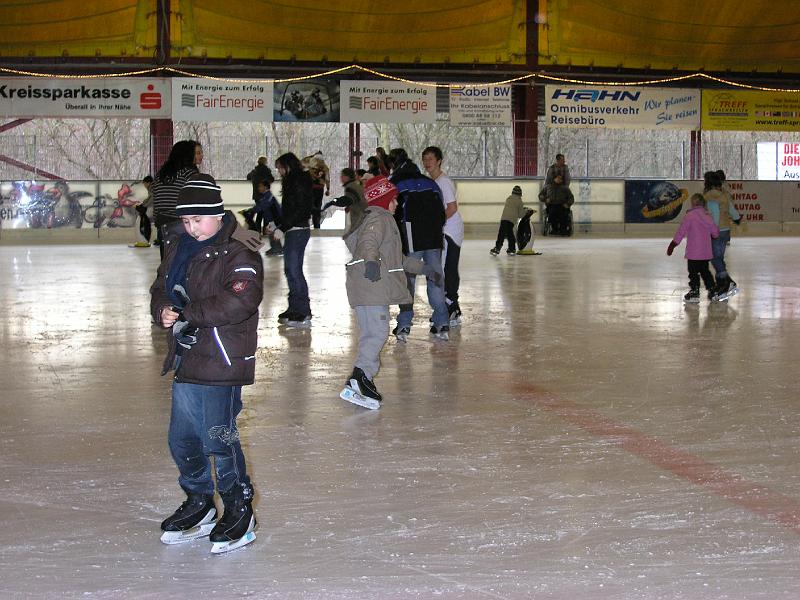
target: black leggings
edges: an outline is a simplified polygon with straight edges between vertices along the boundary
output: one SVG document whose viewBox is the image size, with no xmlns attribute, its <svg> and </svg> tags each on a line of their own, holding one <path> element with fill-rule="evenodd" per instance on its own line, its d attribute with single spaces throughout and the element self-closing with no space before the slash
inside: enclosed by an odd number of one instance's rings
<svg viewBox="0 0 800 600">
<path fill-rule="evenodd" d="M 706 289 L 710 291 L 715 289 L 715 281 L 709 269 L 709 260 L 694 260 L 688 259 L 689 284 L 691 289 L 700 289 L 700 279 L 702 279 Z"/>
<path fill-rule="evenodd" d="M 511 221 L 505 220 L 501 220 L 495 247 L 498 251 L 502 249 L 504 240 L 508 240 L 508 252 L 516 252 L 516 243 L 514 231 L 514 225 Z"/>
</svg>

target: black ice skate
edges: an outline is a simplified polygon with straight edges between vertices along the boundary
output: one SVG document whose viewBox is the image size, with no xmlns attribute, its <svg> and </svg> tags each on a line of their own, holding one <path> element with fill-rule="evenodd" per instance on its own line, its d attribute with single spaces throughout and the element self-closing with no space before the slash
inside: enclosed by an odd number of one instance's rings
<svg viewBox="0 0 800 600">
<path fill-rule="evenodd" d="M 410 334 L 410 327 L 401 327 L 398 325 L 393 329 L 392 334 L 396 336 L 397 340 L 400 342 L 407 342 L 408 337 Z"/>
<path fill-rule="evenodd" d="M 252 543 L 256 538 L 255 530 L 257 523 L 252 507 L 253 489 L 248 483 L 235 486 L 231 491 L 220 494 L 224 504 L 223 515 L 211 532 L 209 539 L 213 544 L 211 554 L 217 554 L 226 553 Z"/>
<path fill-rule="evenodd" d="M 684 302 L 688 304 L 696 304 L 700 303 L 700 292 L 699 288 L 693 288 L 688 291 L 684 296 Z"/>
<path fill-rule="evenodd" d="M 719 284 L 716 293 L 717 300 L 722 301 L 726 301 L 736 294 L 740 291 L 735 281 L 733 281 L 730 277 L 726 276 Z"/>
<path fill-rule="evenodd" d="M 354 367 L 353 371 L 340 395 L 343 400 L 371 410 L 375 410 L 379 409 L 381 405 L 382 397 L 375 386 L 373 381 L 368 378 L 360 368 Z"/>
<path fill-rule="evenodd" d="M 208 536 L 215 524 L 217 512 L 213 499 L 213 495 L 187 493 L 188 497 L 173 514 L 162 522 L 161 528 L 164 532 L 160 539 L 165 544 L 177 544 Z"/>
<path fill-rule="evenodd" d="M 450 328 L 460 326 L 462 322 L 461 319 L 462 313 L 456 302 L 449 306 L 449 324 Z"/>
<path fill-rule="evenodd" d="M 297 313 L 290 313 L 290 314 L 285 324 L 289 327 L 294 328 L 306 329 L 311 328 L 312 324 L 312 315 L 304 315 Z"/>
<path fill-rule="evenodd" d="M 491 255 L 498 256 L 500 252 L 500 249 L 496 247 L 495 247 L 490 250 Z"/>
<path fill-rule="evenodd" d="M 443 325 L 438 327 L 434 325 L 430 327 L 430 332 L 434 337 L 443 341 L 449 341 L 449 331 L 450 327 L 447 325 Z"/>
<path fill-rule="evenodd" d="M 292 313 L 291 311 L 287 309 L 287 310 L 283 312 L 278 315 L 278 322 L 281 324 L 286 324 L 288 320 Z"/>
</svg>

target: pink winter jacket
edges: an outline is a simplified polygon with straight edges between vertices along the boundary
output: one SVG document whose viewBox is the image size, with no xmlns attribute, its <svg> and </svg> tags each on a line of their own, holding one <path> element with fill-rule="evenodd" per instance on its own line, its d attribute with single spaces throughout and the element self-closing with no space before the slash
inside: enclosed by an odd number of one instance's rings
<svg viewBox="0 0 800 600">
<path fill-rule="evenodd" d="M 719 229 L 714 223 L 713 219 L 704 207 L 697 206 L 690 209 L 685 215 L 672 241 L 678 246 L 685 236 L 687 240 L 685 258 L 691 260 L 709 260 L 713 258 L 711 238 L 716 238 L 719 234 Z"/>
</svg>

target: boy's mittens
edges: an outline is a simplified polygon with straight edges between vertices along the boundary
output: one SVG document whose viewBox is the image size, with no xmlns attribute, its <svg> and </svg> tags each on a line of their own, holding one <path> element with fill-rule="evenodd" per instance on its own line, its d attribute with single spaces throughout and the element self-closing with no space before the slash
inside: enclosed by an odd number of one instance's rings
<svg viewBox="0 0 800 600">
<path fill-rule="evenodd" d="M 381 279 L 380 272 L 380 265 L 378 261 L 367 261 L 365 264 L 364 274 L 365 278 L 366 278 L 373 282 L 377 282 Z"/>
<path fill-rule="evenodd" d="M 175 322 L 173 326 L 173 334 L 177 343 L 183 348 L 187 350 L 191 348 L 197 341 L 197 328 L 192 326 L 186 321 L 181 320 Z"/>
<path fill-rule="evenodd" d="M 677 246 L 677 244 L 673 241 L 671 241 L 667 249 L 667 255 L 670 256 L 672 255 L 674 250 Z"/>
</svg>

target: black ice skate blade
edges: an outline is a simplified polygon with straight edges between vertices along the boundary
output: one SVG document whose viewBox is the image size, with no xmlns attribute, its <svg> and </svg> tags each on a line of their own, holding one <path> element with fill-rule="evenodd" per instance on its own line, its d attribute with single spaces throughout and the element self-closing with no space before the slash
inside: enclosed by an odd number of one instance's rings
<svg viewBox="0 0 800 600">
<path fill-rule="evenodd" d="M 228 553 L 243 547 L 255 541 L 256 537 L 255 531 L 251 530 L 246 533 L 243 537 L 238 540 L 231 542 L 214 542 L 211 551 L 212 555 L 219 555 Z"/>
<path fill-rule="evenodd" d="M 379 401 L 375 399 L 366 397 L 358 393 L 354 390 L 348 387 L 345 387 L 340 394 L 340 398 L 355 405 L 372 410 L 379 410 L 381 405 Z"/>
</svg>

